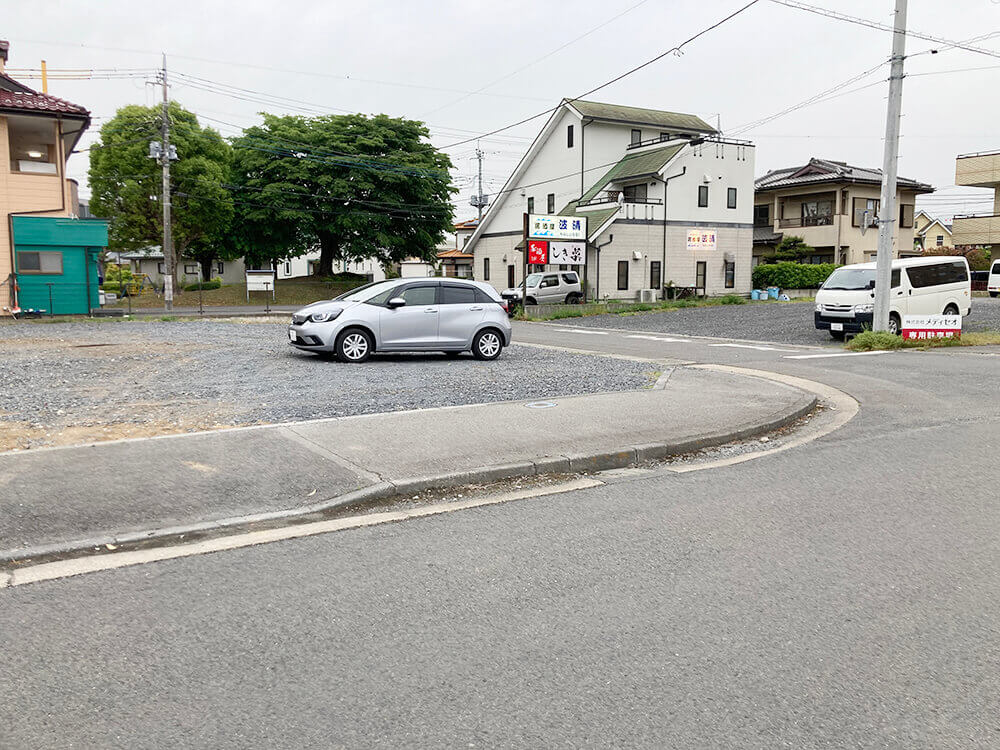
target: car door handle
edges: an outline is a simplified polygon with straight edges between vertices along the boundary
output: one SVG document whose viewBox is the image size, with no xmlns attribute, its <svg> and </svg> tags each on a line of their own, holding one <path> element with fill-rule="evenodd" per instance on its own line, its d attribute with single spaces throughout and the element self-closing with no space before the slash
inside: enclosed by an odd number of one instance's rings
<svg viewBox="0 0 1000 750">
<path fill-rule="evenodd" d="M 439 311 L 435 308 L 425 308 L 424 312 L 427 313 L 433 314 L 438 312 Z"/>
<path fill-rule="evenodd" d="M 482 311 L 484 308 L 481 306 L 473 306 L 468 309 L 471 311 Z"/>
</svg>

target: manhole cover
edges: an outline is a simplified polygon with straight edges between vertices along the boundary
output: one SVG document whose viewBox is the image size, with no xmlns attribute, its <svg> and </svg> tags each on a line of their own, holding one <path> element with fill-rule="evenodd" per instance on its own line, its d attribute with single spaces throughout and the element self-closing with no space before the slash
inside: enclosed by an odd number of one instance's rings
<svg viewBox="0 0 1000 750">
<path fill-rule="evenodd" d="M 536 409 L 545 409 L 554 407 L 557 405 L 555 402 L 547 401 L 534 401 L 536 402 L 531 402 L 525 405 L 527 408 Z"/>
</svg>

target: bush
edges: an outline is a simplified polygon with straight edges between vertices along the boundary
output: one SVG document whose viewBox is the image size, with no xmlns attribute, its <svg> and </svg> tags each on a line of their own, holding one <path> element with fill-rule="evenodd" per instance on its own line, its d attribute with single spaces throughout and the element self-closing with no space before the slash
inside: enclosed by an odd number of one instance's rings
<svg viewBox="0 0 1000 750">
<path fill-rule="evenodd" d="M 860 351 L 893 350 L 903 348 L 905 342 L 901 336 L 882 331 L 878 332 L 868 330 L 858 334 L 851 339 L 846 348 L 852 351 Z"/>
<path fill-rule="evenodd" d="M 804 264 L 792 262 L 782 262 L 774 264 L 761 264 L 754 268 L 752 274 L 752 283 L 754 288 L 761 289 L 770 286 L 774 286 L 784 289 L 812 289 L 819 288 L 831 273 L 837 268 L 837 264 Z"/>
<path fill-rule="evenodd" d="M 744 304 L 748 301 L 739 295 L 733 294 L 727 294 L 718 299 L 720 305 L 739 305 Z"/>
<path fill-rule="evenodd" d="M 203 282 L 186 285 L 184 287 L 184 291 L 191 291 L 206 290 L 219 289 L 222 285 L 221 279 L 217 277 L 207 282 Z"/>
</svg>

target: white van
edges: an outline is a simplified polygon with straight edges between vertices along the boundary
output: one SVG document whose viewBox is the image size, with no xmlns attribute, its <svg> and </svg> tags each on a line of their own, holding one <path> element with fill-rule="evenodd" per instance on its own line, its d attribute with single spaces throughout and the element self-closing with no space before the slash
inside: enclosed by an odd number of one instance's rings
<svg viewBox="0 0 1000 750">
<path fill-rule="evenodd" d="M 946 314 L 968 316 L 971 311 L 971 282 L 967 260 L 960 256 L 937 256 L 894 260 L 892 264 L 889 331 L 899 334 L 903 315 L 921 315 Z M 876 262 L 838 267 L 828 278 L 816 295 L 815 314 L 815 328 L 829 331 L 832 337 L 839 340 L 849 333 L 856 333 L 872 328 L 873 318 Z"/>
<path fill-rule="evenodd" d="M 987 289 L 990 297 L 997 297 L 1000 293 L 1000 260 L 998 260 L 993 262 L 988 276 Z"/>
</svg>

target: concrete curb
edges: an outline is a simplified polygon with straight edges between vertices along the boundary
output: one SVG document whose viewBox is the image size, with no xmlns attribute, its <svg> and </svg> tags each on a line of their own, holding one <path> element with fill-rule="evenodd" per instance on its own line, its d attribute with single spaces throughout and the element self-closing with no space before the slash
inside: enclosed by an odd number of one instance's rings
<svg viewBox="0 0 1000 750">
<path fill-rule="evenodd" d="M 73 555 L 107 546 L 173 540 L 192 535 L 243 529 L 256 524 L 281 521 L 305 521 L 316 515 L 431 489 L 441 489 L 472 484 L 483 484 L 513 478 L 549 474 L 594 472 L 628 467 L 750 438 L 780 429 L 811 412 L 819 404 L 815 394 L 803 393 L 791 408 L 779 411 L 764 420 L 682 441 L 668 441 L 628 446 L 616 451 L 541 457 L 533 460 L 490 466 L 438 475 L 420 476 L 380 482 L 305 506 L 183 525 L 94 537 L 15 550 L 0 550 L 0 566 L 35 558 Z"/>
</svg>

